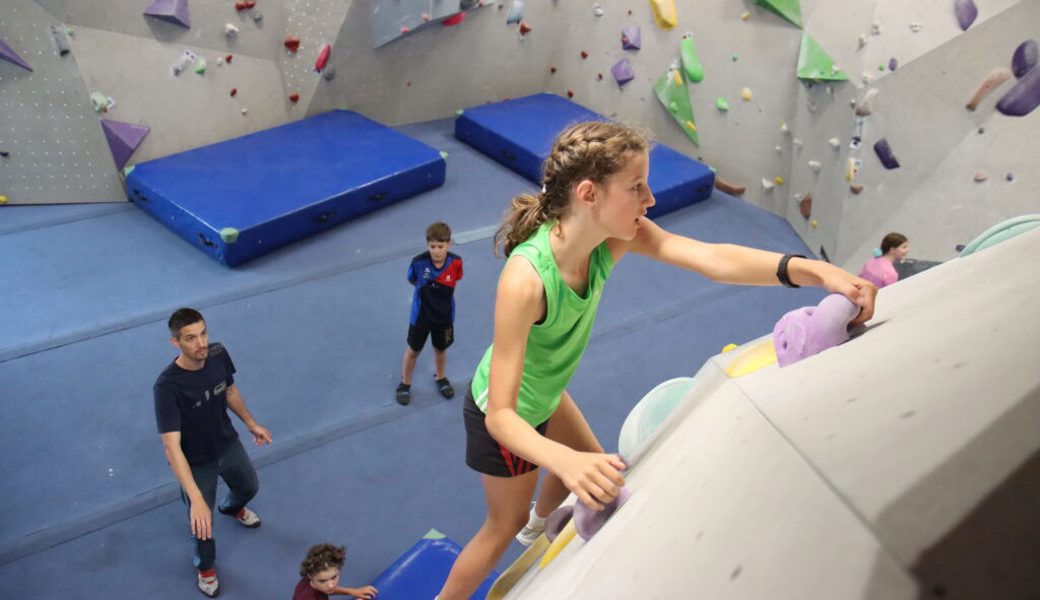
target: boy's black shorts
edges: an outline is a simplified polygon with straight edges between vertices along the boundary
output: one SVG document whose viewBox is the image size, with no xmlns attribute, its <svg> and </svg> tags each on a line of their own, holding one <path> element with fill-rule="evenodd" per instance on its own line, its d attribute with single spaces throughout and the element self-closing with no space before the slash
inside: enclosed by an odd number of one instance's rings
<svg viewBox="0 0 1040 600">
<path fill-rule="evenodd" d="M 429 327 L 422 325 L 410 325 L 407 338 L 407 344 L 414 352 L 420 352 L 426 343 L 427 337 L 432 335 L 432 344 L 435 349 L 444 351 L 453 344 L 454 338 L 453 326 L 443 327 Z"/>
<path fill-rule="evenodd" d="M 467 392 L 463 407 L 463 413 L 466 432 L 466 464 L 474 470 L 484 474 L 501 477 L 513 477 L 534 471 L 538 466 L 515 455 L 498 443 L 487 430 L 485 424 L 485 414 L 476 406 L 471 389 L 471 383 L 466 383 Z M 544 436 L 548 425 L 548 419 L 534 429 Z"/>
</svg>

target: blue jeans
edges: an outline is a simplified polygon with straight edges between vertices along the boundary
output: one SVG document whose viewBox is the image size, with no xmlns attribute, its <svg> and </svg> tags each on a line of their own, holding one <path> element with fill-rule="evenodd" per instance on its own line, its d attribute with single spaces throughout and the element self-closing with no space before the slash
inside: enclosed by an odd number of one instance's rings
<svg viewBox="0 0 1040 600">
<path fill-rule="evenodd" d="M 217 461 L 190 466 L 193 477 L 211 511 L 215 506 L 218 477 L 223 478 L 229 489 L 228 494 L 217 509 L 222 514 L 234 516 L 257 494 L 259 486 L 257 474 L 240 440 L 236 439 Z M 199 570 L 208 570 L 214 567 L 216 556 L 216 547 L 213 535 L 207 540 L 200 540 L 188 530 L 194 543 L 195 551 L 193 564 Z M 190 504 L 184 491 L 181 490 L 182 499 L 188 506 L 190 527 Z"/>
</svg>

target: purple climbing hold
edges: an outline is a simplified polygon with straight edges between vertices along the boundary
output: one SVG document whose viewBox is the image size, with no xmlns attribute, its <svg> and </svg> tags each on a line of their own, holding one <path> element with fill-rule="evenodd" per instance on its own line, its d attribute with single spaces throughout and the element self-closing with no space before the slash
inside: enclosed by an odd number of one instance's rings
<svg viewBox="0 0 1040 600">
<path fill-rule="evenodd" d="M 630 50 L 637 50 L 641 48 L 641 31 L 639 27 L 635 26 L 629 26 L 622 29 L 622 43 L 623 49 Z"/>
<path fill-rule="evenodd" d="M 966 31 L 976 19 L 978 14 L 978 10 L 973 0 L 955 0 L 955 14 L 962 31 Z"/>
<path fill-rule="evenodd" d="M 1016 78 L 1020 78 L 1033 68 L 1040 60 L 1040 47 L 1036 40 L 1029 39 L 1023 42 L 1017 47 L 1013 55 L 1012 62 L 1012 72 Z"/>
<path fill-rule="evenodd" d="M 2 40 L 0 40 L 0 60 L 3 60 L 29 71 L 33 71 L 32 67 L 13 49 Z"/>
<path fill-rule="evenodd" d="M 118 170 L 122 170 L 132 154 L 140 144 L 143 139 L 149 132 L 150 128 L 146 126 L 105 119 L 101 119 L 101 124 L 103 129 Z"/>
<path fill-rule="evenodd" d="M 894 155 L 886 139 L 882 138 L 874 144 L 874 151 L 885 168 L 890 170 L 899 168 L 900 164 Z"/>
<path fill-rule="evenodd" d="M 773 331 L 773 341 L 779 367 L 785 367 L 849 340 L 848 323 L 860 313 L 860 308 L 841 294 L 831 294 L 823 299 L 818 305 L 799 308 L 785 314 L 776 324 Z"/>
<path fill-rule="evenodd" d="M 623 59 L 612 65 L 611 72 L 619 86 L 623 86 L 635 77 L 634 72 L 631 65 L 627 59 Z"/>
<path fill-rule="evenodd" d="M 626 487 L 622 487 L 618 496 L 599 511 L 592 510 L 579 500 L 575 505 L 573 517 L 577 534 L 586 541 L 592 538 L 603 526 L 606 522 L 631 496 L 631 492 Z"/>
<path fill-rule="evenodd" d="M 550 542 L 554 541 L 555 539 L 572 518 L 574 511 L 574 506 L 563 506 L 555 510 L 546 518 L 545 525 L 545 535 Z"/>
<path fill-rule="evenodd" d="M 154 0 L 150 6 L 144 11 L 144 15 L 156 18 L 186 28 L 190 28 L 190 10 L 188 4 L 188 0 Z"/>
<path fill-rule="evenodd" d="M 1016 85 L 1004 95 L 996 105 L 997 110 L 1008 116 L 1025 116 L 1034 110 L 1040 103 L 1040 68 L 1032 68 L 1016 83 Z"/>
<path fill-rule="evenodd" d="M 895 57 L 891 57 L 888 64 L 888 68 L 890 71 L 894 71 L 897 69 L 898 65 L 898 61 Z"/>
</svg>

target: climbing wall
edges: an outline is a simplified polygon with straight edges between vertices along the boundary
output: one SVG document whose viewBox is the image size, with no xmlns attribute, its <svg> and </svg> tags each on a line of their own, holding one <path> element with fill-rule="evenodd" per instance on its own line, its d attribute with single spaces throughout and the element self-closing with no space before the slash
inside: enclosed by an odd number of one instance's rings
<svg viewBox="0 0 1040 600">
<path fill-rule="evenodd" d="M 335 68 L 327 67 L 334 51 L 341 50 L 333 43 L 351 3 L 338 0 L 290 0 L 284 3 L 287 18 L 285 29 L 286 34 L 278 53 L 278 63 L 285 91 L 285 103 L 293 118 L 302 118 L 307 112 L 306 107 L 311 103 L 318 85 L 333 80 L 336 74 Z"/>
<path fill-rule="evenodd" d="M 0 61 L 0 151 L 7 155 L 0 157 L 0 194 L 8 204 L 39 203 L 101 202 L 121 200 L 123 196 L 115 166 L 101 127 L 98 114 L 92 109 L 88 89 L 80 73 L 75 52 L 61 55 L 52 37 L 51 27 L 57 28 L 60 36 L 67 36 L 61 23 L 30 0 L 6 0 L 0 15 L 0 39 L 31 67 L 31 71 L 6 61 Z"/>
</svg>

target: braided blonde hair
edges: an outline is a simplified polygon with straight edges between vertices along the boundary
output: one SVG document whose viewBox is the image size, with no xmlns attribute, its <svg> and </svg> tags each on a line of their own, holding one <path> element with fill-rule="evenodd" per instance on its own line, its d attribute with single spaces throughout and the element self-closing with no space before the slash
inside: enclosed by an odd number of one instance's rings
<svg viewBox="0 0 1040 600">
<path fill-rule="evenodd" d="M 499 247 L 507 257 L 515 247 L 528 239 L 544 223 L 559 219 L 570 206 L 571 190 L 580 182 L 587 179 L 599 184 L 624 168 L 630 153 L 647 151 L 651 143 L 642 134 L 626 126 L 609 122 L 581 122 L 568 127 L 559 134 L 543 167 L 542 190 L 538 195 L 522 194 L 513 199 L 502 224 L 495 234 L 494 245 L 497 254 Z"/>
</svg>

